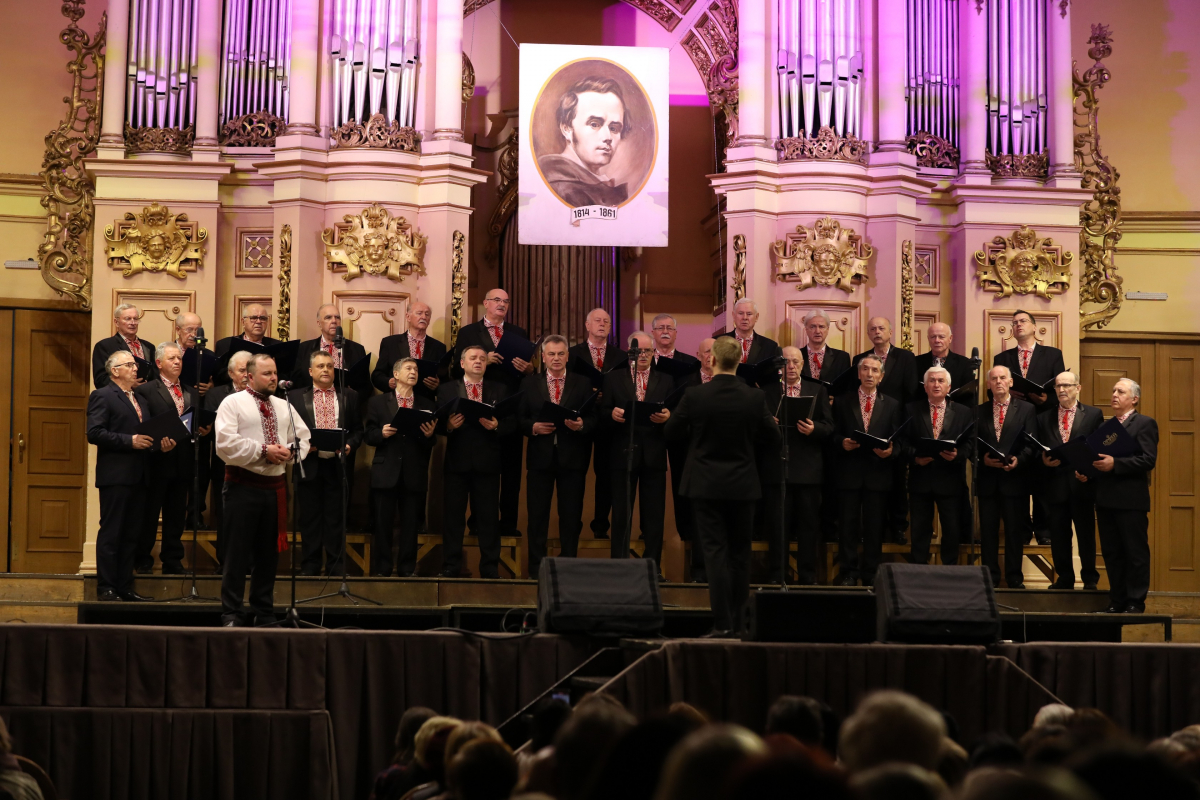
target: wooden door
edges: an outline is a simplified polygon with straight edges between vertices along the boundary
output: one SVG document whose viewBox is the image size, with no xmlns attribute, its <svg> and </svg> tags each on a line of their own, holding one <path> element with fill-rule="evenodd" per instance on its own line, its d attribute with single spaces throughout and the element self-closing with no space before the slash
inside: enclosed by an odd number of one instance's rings
<svg viewBox="0 0 1200 800">
<path fill-rule="evenodd" d="M 15 310 L 12 332 L 11 527 L 11 571 L 30 573 L 77 573 L 81 560 L 86 515 L 87 475 L 86 408 L 90 387 L 90 320 L 87 314 L 58 311 Z"/>
<path fill-rule="evenodd" d="M 9 458 L 0 458 L 0 564 L 3 571 L 10 571 L 10 532 L 9 523 L 10 495 L 8 490 L 11 472 Z M 0 309 L 0 366 L 12 375 L 13 333 L 14 312 L 9 309 Z M 0 441 L 9 441 L 11 437 L 11 416 L 8 412 L 11 406 L 12 394 L 12 382 L 0 380 Z"/>
</svg>

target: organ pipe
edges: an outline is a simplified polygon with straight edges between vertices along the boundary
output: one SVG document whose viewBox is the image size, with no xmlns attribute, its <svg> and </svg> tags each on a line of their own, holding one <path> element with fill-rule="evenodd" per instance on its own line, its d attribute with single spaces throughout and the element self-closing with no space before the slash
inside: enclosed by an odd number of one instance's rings
<svg viewBox="0 0 1200 800">
<path fill-rule="evenodd" d="M 266 113 L 288 120 L 289 90 L 291 0 L 226 0 L 221 52 L 222 60 L 219 100 L 221 125 L 248 114 Z"/>
<path fill-rule="evenodd" d="M 186 129 L 195 121 L 197 70 L 197 33 L 196 26 L 197 0 L 132 0 L 130 7 L 130 44 L 128 52 L 125 120 L 132 128 L 167 128 Z"/>
<path fill-rule="evenodd" d="M 417 24 L 418 0 L 333 0 L 333 23 L 329 57 L 331 65 L 334 127 L 338 128 L 347 123 L 365 123 L 375 114 L 383 115 L 388 123 L 397 122 L 403 127 L 412 127 L 415 116 L 415 96 L 417 57 Z"/>
<path fill-rule="evenodd" d="M 907 134 L 912 137 L 920 133 L 931 134 L 958 147 L 958 131 L 957 100 L 959 88 L 957 19 L 960 0 L 907 0 L 907 17 L 908 39 L 906 67 Z"/>
<path fill-rule="evenodd" d="M 841 136 L 861 136 L 861 101 L 863 60 L 861 0 L 778 0 L 777 58 L 776 63 L 780 134 L 781 138 L 815 136 L 821 128 L 828 127 Z"/>
<path fill-rule="evenodd" d="M 1042 0 L 990 0 L 988 7 L 988 128 L 988 152 L 995 156 L 1023 156 L 1043 153 L 1047 148 L 1047 68 L 1046 7 Z"/>
</svg>

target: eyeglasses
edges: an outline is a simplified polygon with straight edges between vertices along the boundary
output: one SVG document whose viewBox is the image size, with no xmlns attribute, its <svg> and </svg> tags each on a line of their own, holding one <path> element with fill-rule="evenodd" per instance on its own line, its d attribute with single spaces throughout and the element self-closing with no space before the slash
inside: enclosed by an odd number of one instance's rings
<svg viewBox="0 0 1200 800">
<path fill-rule="evenodd" d="M 1060 383 L 1056 383 L 1055 386 L 1056 389 L 1065 388 L 1070 388 L 1078 386 L 1080 384 L 1074 383 L 1066 384 Z"/>
<path fill-rule="evenodd" d="M 677 327 L 666 325 L 659 325 L 661 326 L 656 326 L 651 330 L 658 331 L 675 331 Z"/>
<path fill-rule="evenodd" d="M 242 319 L 247 320 L 254 322 L 264 322 L 268 321 L 268 316 L 246 316 Z"/>
<path fill-rule="evenodd" d="M 114 367 L 119 368 L 135 367 L 137 362 L 131 361 L 129 362 L 124 362 L 119 364 L 115 364 Z"/>
<path fill-rule="evenodd" d="M 491 302 L 499 304 L 509 304 L 510 300 L 506 298 L 485 298 L 485 302 Z"/>
</svg>

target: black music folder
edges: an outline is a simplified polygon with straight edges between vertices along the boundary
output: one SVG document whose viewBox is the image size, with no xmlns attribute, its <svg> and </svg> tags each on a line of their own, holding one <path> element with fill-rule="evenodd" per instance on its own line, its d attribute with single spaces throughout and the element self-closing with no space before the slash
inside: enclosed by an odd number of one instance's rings
<svg viewBox="0 0 1200 800">
<path fill-rule="evenodd" d="M 537 422 L 548 422 L 557 425 L 564 425 L 565 421 L 581 418 L 582 414 L 589 409 L 594 402 L 597 393 L 592 392 L 576 410 L 547 400 L 544 402 L 537 418 Z"/>
<path fill-rule="evenodd" d="M 1046 394 L 1050 396 L 1055 396 L 1055 391 L 1054 387 L 1057 375 L 1051 378 L 1047 381 L 1041 384 L 1033 382 L 1022 376 L 1017 372 L 1013 372 L 1012 377 L 1013 382 L 1012 391 L 1024 394 L 1036 393 L 1039 394 Z"/>
<path fill-rule="evenodd" d="M 590 358 L 588 358 L 577 355 L 569 361 L 567 367 L 568 371 L 582 376 L 588 379 L 594 389 L 601 389 L 603 385 L 604 375 L 601 371 L 596 369 Z"/>
<path fill-rule="evenodd" d="M 907 425 L 910 421 L 911 417 L 904 420 L 893 432 L 890 436 L 885 439 L 875 436 L 863 431 L 851 431 L 849 437 L 860 445 L 872 449 L 886 449 L 896 437 Z"/>
<path fill-rule="evenodd" d="M 193 387 L 197 386 L 197 366 L 198 360 L 200 369 L 199 384 L 207 383 L 212 380 L 218 366 L 218 360 L 212 352 L 207 350 L 201 351 L 194 347 L 183 352 L 182 369 L 178 381 L 185 386 Z"/>
<path fill-rule="evenodd" d="M 228 370 L 228 363 L 232 356 L 238 352 L 244 351 L 254 354 L 263 354 L 271 356 L 275 360 L 278 375 L 285 379 L 294 371 L 296 359 L 301 341 L 296 339 L 267 346 L 238 337 L 233 340 L 230 350 L 218 357 L 214 370 L 214 382 L 219 385 L 229 383 Z"/>
<path fill-rule="evenodd" d="M 1129 434 L 1125 427 L 1115 416 L 1106 421 L 1098 428 L 1086 437 L 1087 442 L 1097 455 L 1108 455 L 1114 458 L 1126 457 L 1141 454 L 1143 450 L 1135 438 Z"/>
<path fill-rule="evenodd" d="M 431 421 L 438 419 L 438 412 L 415 408 L 402 408 L 397 408 L 397 412 L 389 424 L 396 429 L 400 434 L 409 435 L 418 431 L 421 426 Z M 442 408 L 447 408 L 452 404 L 448 404 Z"/>
<path fill-rule="evenodd" d="M 512 415 L 518 410 L 522 393 L 518 392 L 498 402 L 494 405 L 459 397 L 455 402 L 450 414 L 463 414 L 465 422 L 494 418 L 500 420 Z"/>
<path fill-rule="evenodd" d="M 418 370 L 419 382 L 423 382 L 429 378 L 443 378 L 448 375 L 449 368 L 453 361 L 453 350 L 448 350 L 444 357 L 439 361 L 428 359 L 416 359 Z"/>
<path fill-rule="evenodd" d="M 189 407 L 180 417 L 190 432 L 198 428 L 202 429 L 214 424 L 217 416 L 216 412 L 202 408 Z"/>
<path fill-rule="evenodd" d="M 736 372 L 737 376 L 745 380 L 747 384 L 753 387 L 761 387 L 776 383 L 780 381 L 781 359 L 772 357 L 758 362 L 752 365 L 745 363 L 739 364 Z"/>
<path fill-rule="evenodd" d="M 976 405 L 978 401 L 978 381 L 973 379 L 966 384 L 951 391 L 948 396 L 949 400 L 961 403 L 967 403 L 971 405 Z"/>
<path fill-rule="evenodd" d="M 651 368 L 667 375 L 678 381 L 700 371 L 700 365 L 699 361 L 687 362 L 659 355 L 653 359 Z"/>
<path fill-rule="evenodd" d="M 859 388 L 860 380 L 857 373 L 857 364 L 845 370 L 837 376 L 830 380 L 814 379 L 826 387 L 828 395 L 832 398 L 853 389 Z"/>
<path fill-rule="evenodd" d="M 953 439 L 936 439 L 924 437 L 915 440 L 916 457 L 935 456 L 943 452 L 949 452 L 958 449 L 974 435 L 974 422 L 971 422 L 963 432 Z"/>
<path fill-rule="evenodd" d="M 816 397 L 812 396 L 801 396 L 799 397 L 783 397 L 783 406 L 779 412 L 779 418 L 781 422 L 786 422 L 789 426 L 800 421 L 806 421 L 811 419 Z"/>
<path fill-rule="evenodd" d="M 499 343 L 495 347 L 495 351 L 504 358 L 503 366 L 516 374 L 520 374 L 512 364 L 513 358 L 518 358 L 531 363 L 538 344 L 513 333 L 506 333 L 501 336 Z"/>
<path fill-rule="evenodd" d="M 134 361 L 136 366 L 138 379 L 142 381 L 146 381 L 149 379 L 151 371 L 151 362 L 141 358 L 134 356 Z"/>
<path fill-rule="evenodd" d="M 348 431 L 340 428 L 331 429 L 313 428 L 310 431 L 310 442 L 311 450 L 322 452 L 338 452 L 348 437 Z"/>
<path fill-rule="evenodd" d="M 981 437 L 976 438 L 977 445 L 981 450 L 981 456 L 985 456 L 990 455 L 996 459 L 1007 463 L 1013 456 L 1011 452 L 1003 452 L 997 446 L 992 444 Z M 1024 436 L 1018 436 L 1014 440 L 1010 450 L 1015 449 L 1023 440 Z"/>
<path fill-rule="evenodd" d="M 635 420 L 636 424 L 648 425 L 651 424 L 661 424 L 652 422 L 650 417 L 655 414 L 667 409 L 666 402 L 648 401 L 638 401 L 636 405 Z M 623 407 L 625 418 L 628 422 L 634 404 L 630 403 Z"/>
<path fill-rule="evenodd" d="M 173 439 L 177 444 L 190 439 L 190 431 L 174 409 L 141 422 L 135 429 L 135 434 L 151 436 L 154 441 L 153 450 L 161 450 L 160 444 L 163 437 Z"/>
</svg>

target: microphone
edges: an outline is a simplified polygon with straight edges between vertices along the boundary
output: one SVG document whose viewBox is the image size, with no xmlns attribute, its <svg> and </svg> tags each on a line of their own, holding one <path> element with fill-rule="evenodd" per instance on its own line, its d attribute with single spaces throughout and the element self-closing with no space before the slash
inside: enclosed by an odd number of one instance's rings
<svg viewBox="0 0 1200 800">
<path fill-rule="evenodd" d="M 289 380 L 279 380 L 277 383 L 277 388 L 286 391 L 292 389 L 296 382 Z"/>
<path fill-rule="evenodd" d="M 341 348 L 344 346 L 344 339 L 343 328 L 339 324 L 335 331 L 333 342 L 336 347 Z"/>
<path fill-rule="evenodd" d="M 970 359 L 971 364 L 977 366 L 981 363 L 981 359 L 979 356 L 979 347 L 973 347 Z"/>
<path fill-rule="evenodd" d="M 207 339 L 204 332 L 204 328 L 202 326 L 197 329 L 195 336 L 195 345 L 201 348 L 205 346 L 208 340 Z"/>
</svg>

